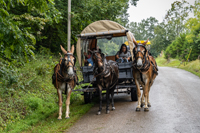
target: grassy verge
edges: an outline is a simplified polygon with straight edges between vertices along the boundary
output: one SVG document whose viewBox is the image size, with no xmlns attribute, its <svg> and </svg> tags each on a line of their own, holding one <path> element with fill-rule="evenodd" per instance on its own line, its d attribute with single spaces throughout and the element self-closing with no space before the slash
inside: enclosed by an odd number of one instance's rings
<svg viewBox="0 0 200 133">
<path fill-rule="evenodd" d="M 160 66 L 164 66 L 175 67 L 183 69 L 192 73 L 200 77 L 200 60 L 190 61 L 192 62 L 187 62 L 183 63 L 177 59 L 170 59 L 169 63 L 164 57 L 158 57 L 157 59 L 156 57 L 156 61 L 159 67 Z"/>
<path fill-rule="evenodd" d="M 58 114 L 57 112 L 51 115 L 46 119 L 41 120 L 41 121 L 34 126 L 30 127 L 29 130 L 22 132 L 25 133 L 30 133 L 28 132 L 35 133 L 41 132 L 44 133 L 57 132 L 61 132 L 65 131 L 73 125 L 77 120 L 81 118 L 81 116 L 85 114 L 94 104 L 95 103 L 85 104 L 81 101 L 73 103 L 70 107 L 70 119 L 65 119 L 65 106 L 62 108 L 64 108 L 63 113 L 62 120 L 57 120 Z"/>
<path fill-rule="evenodd" d="M 40 55 L 36 56 L 36 60 L 32 60 L 30 63 L 25 63 L 23 67 L 15 67 L 9 64 L 3 63 L 0 60 L 0 67 L 2 68 L 0 71 L 0 132 L 30 132 L 54 132 L 58 131 L 65 130 L 69 127 L 92 107 L 94 103 L 88 104 L 84 104 L 83 96 L 79 93 L 72 93 L 70 101 L 71 101 L 70 109 L 71 113 L 70 115 L 70 119 L 64 119 L 60 121 L 57 120 L 58 114 L 58 105 L 57 103 L 58 99 L 57 92 L 52 83 L 51 77 L 53 72 L 53 68 L 58 62 L 59 57 L 45 56 Z M 63 119 L 65 114 L 65 102 L 63 102 Z M 77 74 L 80 76 L 80 72 Z M 64 101 L 67 98 L 63 98 Z M 78 87 L 74 88 L 77 89 Z M 78 78 L 81 79 L 81 77 Z"/>
</svg>

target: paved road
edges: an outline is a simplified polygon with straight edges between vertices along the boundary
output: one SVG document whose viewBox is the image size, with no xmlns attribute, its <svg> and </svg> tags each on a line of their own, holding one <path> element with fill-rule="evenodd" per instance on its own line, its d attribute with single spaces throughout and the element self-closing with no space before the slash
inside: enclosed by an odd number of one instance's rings
<svg viewBox="0 0 200 133">
<path fill-rule="evenodd" d="M 115 94 L 115 103 L 116 111 L 110 111 L 110 115 L 105 113 L 105 106 L 106 102 L 104 97 L 102 115 L 96 115 L 98 108 L 98 103 L 86 114 L 72 127 L 67 132 L 74 133 L 113 133 L 127 133 L 131 132 L 140 133 L 200 133 L 200 78 L 186 71 L 180 69 L 165 67 L 159 67 L 159 74 L 156 79 L 153 86 L 151 87 L 150 96 L 150 101 L 152 106 L 148 112 L 144 112 L 143 109 L 139 112 L 135 112 L 137 102 L 131 102 L 130 95 L 120 94 L 119 95 Z"/>
</svg>

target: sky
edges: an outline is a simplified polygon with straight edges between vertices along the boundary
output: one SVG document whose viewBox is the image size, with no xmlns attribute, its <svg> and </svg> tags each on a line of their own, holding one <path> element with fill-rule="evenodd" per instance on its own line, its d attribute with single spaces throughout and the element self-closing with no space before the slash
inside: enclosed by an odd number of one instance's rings
<svg viewBox="0 0 200 133">
<path fill-rule="evenodd" d="M 158 23 L 162 22 L 165 16 L 165 15 L 170 8 L 171 8 L 171 4 L 176 1 L 183 1 L 181 0 L 139 0 L 136 7 L 129 4 L 129 10 L 128 8 L 129 18 L 129 23 L 132 22 L 141 22 L 142 19 L 146 19 L 152 16 L 153 17 L 154 17 L 160 22 Z M 186 0 L 190 3 L 188 4 L 194 5 L 195 0 Z M 189 15 L 192 17 L 192 14 Z"/>
</svg>

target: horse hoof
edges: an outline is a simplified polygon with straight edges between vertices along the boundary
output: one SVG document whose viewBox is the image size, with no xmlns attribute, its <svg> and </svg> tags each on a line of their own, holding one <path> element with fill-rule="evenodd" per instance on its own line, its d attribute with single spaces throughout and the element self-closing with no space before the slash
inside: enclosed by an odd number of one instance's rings
<svg viewBox="0 0 200 133">
<path fill-rule="evenodd" d="M 111 112 L 108 110 L 107 109 L 106 114 L 109 114 Z"/>
<path fill-rule="evenodd" d="M 144 108 L 144 111 L 147 112 L 150 110 L 148 108 Z"/>
<path fill-rule="evenodd" d="M 102 113 L 99 111 L 98 110 L 97 115 L 100 115 Z"/>
<path fill-rule="evenodd" d="M 151 107 L 151 104 L 149 102 L 147 106 L 150 107 Z"/>
<path fill-rule="evenodd" d="M 141 103 L 141 107 L 145 106 L 143 105 L 145 104 Z"/>
<path fill-rule="evenodd" d="M 140 108 L 136 108 L 136 111 L 139 112 L 140 110 Z"/>
<path fill-rule="evenodd" d="M 65 119 L 69 119 L 71 117 L 65 117 Z"/>
<path fill-rule="evenodd" d="M 115 107 L 112 107 L 112 111 L 116 110 L 115 109 Z"/>
</svg>

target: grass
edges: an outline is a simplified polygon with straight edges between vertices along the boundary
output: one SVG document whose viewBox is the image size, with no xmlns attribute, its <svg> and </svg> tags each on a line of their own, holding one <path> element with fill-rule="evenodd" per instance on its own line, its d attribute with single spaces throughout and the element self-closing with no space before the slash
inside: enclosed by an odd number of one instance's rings
<svg viewBox="0 0 200 133">
<path fill-rule="evenodd" d="M 158 57 L 157 59 L 156 57 L 156 61 L 158 65 L 158 66 L 162 66 L 175 67 L 182 69 L 183 69 L 192 73 L 200 77 L 200 60 L 196 59 L 198 60 L 187 62 L 183 62 L 183 63 L 177 59 L 170 59 L 169 63 L 164 57 Z"/>
<path fill-rule="evenodd" d="M 0 67 L 2 68 L 0 71 L 0 117 L 0 132 L 9 132 L 13 133 L 18 132 L 55 132 L 65 130 L 72 126 L 76 120 L 77 120 L 91 108 L 95 103 L 88 104 L 84 104 L 83 96 L 79 93 L 72 93 L 70 101 L 71 102 L 70 109 L 71 113 L 70 115 L 70 119 L 64 119 L 60 121 L 57 120 L 58 114 L 58 99 L 57 92 L 52 83 L 51 77 L 53 73 L 53 68 L 58 62 L 59 57 L 46 56 L 38 55 L 35 60 L 30 61 L 29 63 L 25 63 L 24 67 L 12 67 L 7 64 L 3 66 L 0 60 Z M 63 102 L 63 119 L 65 115 L 65 102 Z M 79 78 L 81 81 L 81 72 L 78 72 Z M 80 86 L 75 88 L 81 88 Z M 64 101 L 67 98 L 63 98 Z"/>
<path fill-rule="evenodd" d="M 29 130 L 22 132 L 25 133 L 30 133 L 28 132 L 34 133 L 43 132 L 41 133 L 57 132 L 61 132 L 65 131 L 69 128 L 83 115 L 92 107 L 94 103 L 86 104 L 85 104 L 81 101 L 77 102 L 76 102 L 70 106 L 70 119 L 65 119 L 65 110 L 63 110 L 63 114 L 62 118 L 64 119 L 60 120 L 57 120 L 58 114 L 59 113 L 55 113 L 53 114 L 49 117 L 48 118 L 41 121 L 34 126 L 32 126 Z M 66 106 L 62 107 L 65 108 L 65 107 Z"/>
</svg>

